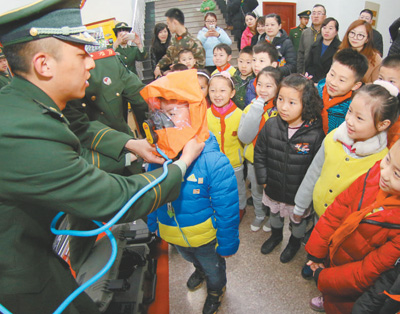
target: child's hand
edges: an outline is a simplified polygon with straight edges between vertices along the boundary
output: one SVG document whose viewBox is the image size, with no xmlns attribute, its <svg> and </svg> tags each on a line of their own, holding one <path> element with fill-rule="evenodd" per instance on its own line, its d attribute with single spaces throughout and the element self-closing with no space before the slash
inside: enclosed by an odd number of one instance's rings
<svg viewBox="0 0 400 314">
<path fill-rule="evenodd" d="M 292 222 L 296 224 L 297 224 L 301 223 L 302 219 L 302 216 L 294 214 L 291 214 L 289 217 Z"/>
<path fill-rule="evenodd" d="M 310 265 L 311 270 L 314 272 L 319 268 L 325 268 L 324 264 L 322 263 L 316 263 L 310 260 L 306 263 L 309 267 Z"/>
<path fill-rule="evenodd" d="M 223 258 L 228 258 L 234 255 L 230 255 L 228 256 L 220 256 Z"/>
</svg>

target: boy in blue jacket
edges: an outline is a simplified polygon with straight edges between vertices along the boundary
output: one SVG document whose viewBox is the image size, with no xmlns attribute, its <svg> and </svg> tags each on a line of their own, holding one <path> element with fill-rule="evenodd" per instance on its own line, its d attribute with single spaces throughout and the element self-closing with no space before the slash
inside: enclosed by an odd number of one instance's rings
<svg viewBox="0 0 400 314">
<path fill-rule="evenodd" d="M 216 138 L 206 130 L 206 103 L 197 80 L 197 73 L 194 69 L 172 73 L 155 81 L 144 88 L 142 94 L 143 98 L 148 102 L 156 124 L 154 132 L 158 135 L 157 145 L 166 152 L 169 158 L 175 158 L 180 152 L 183 143 L 195 135 L 199 141 L 205 141 L 205 146 L 203 151 L 187 170 L 181 186 L 181 191 L 177 200 L 159 208 L 148 216 L 148 224 L 150 231 L 155 232 L 163 239 L 174 246 L 184 258 L 195 266 L 195 270 L 186 283 L 190 291 L 198 289 L 206 280 L 208 293 L 202 313 L 215 313 L 220 306 L 227 280 L 225 258 L 237 253 L 239 245 L 239 206 L 237 185 L 234 171 L 227 157 L 220 151 Z M 150 164 L 150 169 L 157 166 Z"/>
</svg>

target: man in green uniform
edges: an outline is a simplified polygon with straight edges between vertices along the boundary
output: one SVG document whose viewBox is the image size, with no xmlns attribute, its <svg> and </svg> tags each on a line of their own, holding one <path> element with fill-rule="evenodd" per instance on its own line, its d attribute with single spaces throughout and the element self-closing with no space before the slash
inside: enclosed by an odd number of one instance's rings
<svg viewBox="0 0 400 314">
<path fill-rule="evenodd" d="M 173 8 L 168 10 L 165 14 L 167 21 L 166 21 L 168 28 L 172 34 L 176 36 L 172 36 L 170 44 L 165 55 L 161 58 L 156 67 L 154 73 L 155 78 L 161 76 L 162 74 L 160 69 L 178 63 L 178 55 L 181 50 L 187 49 L 191 51 L 197 62 L 198 68 L 204 68 L 205 64 L 205 51 L 203 47 L 201 42 L 195 37 L 190 34 L 187 29 L 184 25 L 184 15 L 182 11 L 176 8 Z"/>
<path fill-rule="evenodd" d="M 145 140 L 133 140 L 135 136 L 126 121 L 126 114 L 127 110 L 125 103 L 129 101 L 140 127 L 149 108 L 139 92 L 145 86 L 136 75 L 125 67 L 122 62 L 112 49 L 108 49 L 90 53 L 95 62 L 95 68 L 90 71 L 89 86 L 86 90 L 84 99 L 69 101 L 63 112 L 70 123 L 69 127 L 80 140 L 82 148 L 82 155 L 88 162 L 105 171 L 120 174 L 127 174 L 138 173 L 141 169 L 142 162 L 135 162 L 137 154 L 149 162 L 156 157 L 150 150 L 150 144 Z"/>
<path fill-rule="evenodd" d="M 7 85 L 11 82 L 12 77 L 9 72 L 7 59 L 6 59 L 4 54 L 2 50 L 2 48 L 0 48 L 0 88 Z"/>
<path fill-rule="evenodd" d="M 4 52 L 15 75 L 11 83 L 0 91 L 0 140 L 2 147 L 0 155 L 0 304 L 13 313 L 53 313 L 59 305 L 77 286 L 68 267 L 52 251 L 53 236 L 50 231 L 50 222 L 59 211 L 67 212 L 72 221 L 84 224 L 91 219 L 105 221 L 124 205 L 130 197 L 160 175 L 160 171 L 126 177 L 109 174 L 89 164 L 80 157 L 80 144 L 78 138 L 68 129 L 68 122 L 61 111 L 69 100 L 83 97 L 94 62 L 85 50 L 85 44 L 94 44 L 94 39 L 89 36 L 82 25 L 79 6 L 82 0 L 39 0 L 29 5 L 0 14 L 0 40 L 4 47 Z M 124 221 L 131 221 L 144 216 L 161 205 L 171 201 L 178 196 L 183 174 L 204 147 L 193 139 L 187 143 L 179 160 L 168 167 L 169 171 L 166 179 L 142 196 L 124 216 Z M 84 292 L 74 300 L 63 313 L 98 313 L 97 307 Z"/>
<path fill-rule="evenodd" d="M 142 61 L 146 59 L 148 55 L 146 50 L 144 48 L 140 38 L 136 33 L 131 33 L 132 28 L 125 23 L 121 22 L 116 24 L 113 30 L 116 36 L 116 40 L 113 44 L 113 49 L 122 56 L 121 58 L 128 68 L 128 69 L 137 74 L 135 62 L 138 61 Z M 129 41 L 133 42 L 136 46 L 128 45 Z"/>
<path fill-rule="evenodd" d="M 304 11 L 299 13 L 298 15 L 300 20 L 300 24 L 296 27 L 291 28 L 289 35 L 290 39 L 291 39 L 295 49 L 297 51 L 299 47 L 300 41 L 301 36 L 303 31 L 307 28 L 307 24 L 308 24 L 311 12 L 310 10 L 306 10 Z"/>
</svg>

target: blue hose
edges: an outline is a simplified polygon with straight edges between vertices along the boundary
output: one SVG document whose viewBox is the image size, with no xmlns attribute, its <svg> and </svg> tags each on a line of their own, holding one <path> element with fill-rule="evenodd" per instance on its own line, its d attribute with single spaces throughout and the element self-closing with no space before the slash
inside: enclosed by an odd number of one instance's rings
<svg viewBox="0 0 400 314">
<path fill-rule="evenodd" d="M 110 239 L 112 250 L 110 258 L 106 265 L 94 276 L 77 289 L 69 296 L 62 303 L 53 314 L 57 314 L 62 313 L 69 304 L 81 293 L 97 281 L 112 267 L 117 255 L 117 244 L 115 239 L 109 229 L 122 217 L 137 200 L 139 198 L 148 191 L 165 179 L 168 174 L 168 165 L 173 162 L 157 146 L 156 148 L 158 153 L 167 160 L 163 164 L 163 174 L 155 180 L 144 187 L 132 197 L 112 219 L 105 224 L 92 220 L 99 228 L 87 231 L 73 230 L 57 230 L 56 227 L 58 220 L 66 213 L 61 212 L 56 215 L 52 221 L 50 227 L 51 231 L 56 235 L 66 235 L 84 237 L 89 237 L 98 235 L 101 233 L 105 232 Z M 0 304 L 0 312 L 4 314 L 13 314 L 9 311 Z"/>
</svg>

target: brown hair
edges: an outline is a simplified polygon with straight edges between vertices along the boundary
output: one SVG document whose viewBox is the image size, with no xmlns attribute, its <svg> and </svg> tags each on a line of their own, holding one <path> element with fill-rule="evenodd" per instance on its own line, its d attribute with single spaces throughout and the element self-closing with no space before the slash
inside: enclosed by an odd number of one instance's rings
<svg viewBox="0 0 400 314">
<path fill-rule="evenodd" d="M 372 26 L 367 22 L 363 20 L 357 20 L 352 23 L 351 23 L 346 32 L 343 38 L 343 40 L 340 46 L 339 45 L 339 50 L 347 48 L 352 48 L 348 38 L 349 37 L 349 33 L 356 27 L 364 25 L 366 29 L 368 38 L 368 40 L 364 45 L 363 49 L 359 52 L 364 55 L 372 65 L 373 67 L 375 64 L 375 55 L 379 53 L 374 47 L 373 42 L 373 33 Z"/>
</svg>

